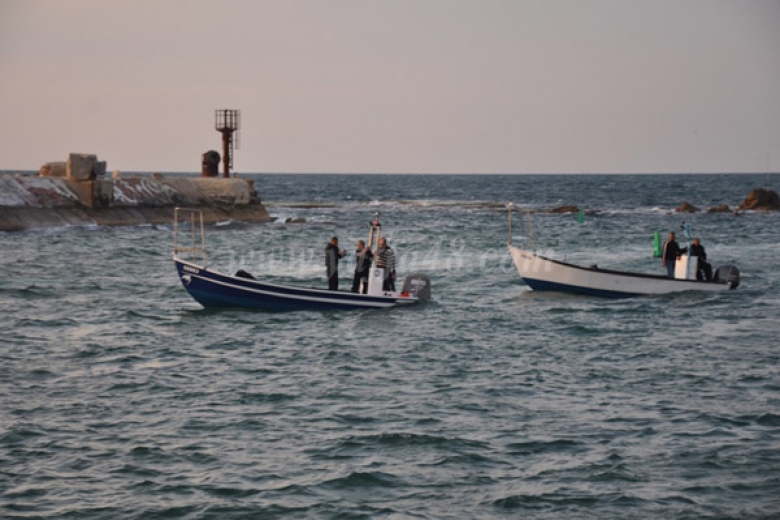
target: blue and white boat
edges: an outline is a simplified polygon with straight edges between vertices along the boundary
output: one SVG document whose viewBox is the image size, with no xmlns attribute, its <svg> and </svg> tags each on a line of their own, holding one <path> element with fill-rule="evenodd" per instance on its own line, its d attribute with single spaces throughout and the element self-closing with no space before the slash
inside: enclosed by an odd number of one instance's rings
<svg viewBox="0 0 780 520">
<path fill-rule="evenodd" d="M 689 291 L 720 291 L 734 289 L 739 285 L 740 275 L 738 269 L 732 265 L 726 265 L 716 268 L 712 281 L 700 281 L 696 279 L 697 257 L 689 254 L 683 255 L 677 259 L 674 279 L 661 275 L 630 272 L 599 268 L 595 266 L 586 267 L 548 258 L 537 254 L 533 237 L 533 228 L 529 218 L 530 234 L 532 251 L 512 246 L 512 205 L 509 204 L 509 236 L 507 245 L 518 272 L 527 285 L 535 291 L 556 291 L 603 297 L 620 298 L 647 295 L 658 295 Z"/>
<path fill-rule="evenodd" d="M 205 231 L 202 212 L 196 209 L 176 208 L 174 222 L 174 251 L 173 258 L 180 279 L 187 292 L 204 307 L 240 307 L 272 312 L 308 310 L 334 310 L 377 309 L 411 305 L 430 298 L 430 280 L 423 274 L 408 275 L 400 292 L 382 291 L 384 270 L 380 268 L 371 268 L 369 275 L 367 294 L 362 294 L 274 283 L 258 279 L 241 270 L 233 276 L 208 268 L 205 243 Z M 382 233 L 378 218 L 372 223 L 368 246 L 377 243 Z M 185 225 L 191 237 L 189 245 L 179 244 L 179 238 Z M 179 212 L 188 213 L 190 218 L 180 222 Z M 181 256 L 187 254 L 192 259 L 186 260 Z"/>
</svg>

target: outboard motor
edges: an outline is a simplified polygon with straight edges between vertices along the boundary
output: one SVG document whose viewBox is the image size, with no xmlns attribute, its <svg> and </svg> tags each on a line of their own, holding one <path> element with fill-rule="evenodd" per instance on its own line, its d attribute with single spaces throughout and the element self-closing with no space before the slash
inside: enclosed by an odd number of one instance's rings
<svg viewBox="0 0 780 520">
<path fill-rule="evenodd" d="M 242 269 L 241 269 L 236 272 L 234 276 L 237 277 L 248 279 L 256 280 L 255 276 L 254 276 L 250 273 Z"/>
<path fill-rule="evenodd" d="M 407 293 L 416 298 L 423 300 L 429 300 L 431 296 L 431 286 L 429 278 L 425 274 L 415 273 L 416 274 L 411 274 L 406 277 L 403 284 L 402 293 Z"/>
<path fill-rule="evenodd" d="M 735 265 L 728 264 L 726 265 L 720 266 L 716 269 L 713 277 L 713 281 L 720 282 L 727 282 L 730 289 L 735 289 L 739 286 L 740 280 L 740 273 Z"/>
</svg>

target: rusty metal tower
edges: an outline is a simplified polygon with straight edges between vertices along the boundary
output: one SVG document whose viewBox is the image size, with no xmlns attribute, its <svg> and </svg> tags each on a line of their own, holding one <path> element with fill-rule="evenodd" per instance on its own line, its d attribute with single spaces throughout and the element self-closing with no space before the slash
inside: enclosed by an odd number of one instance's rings
<svg viewBox="0 0 780 520">
<path fill-rule="evenodd" d="M 230 178 L 230 170 L 233 166 L 233 152 L 240 147 L 239 133 L 240 127 L 240 111 L 229 109 L 219 109 L 215 111 L 215 126 L 216 130 L 222 133 L 223 141 L 223 178 Z"/>
</svg>

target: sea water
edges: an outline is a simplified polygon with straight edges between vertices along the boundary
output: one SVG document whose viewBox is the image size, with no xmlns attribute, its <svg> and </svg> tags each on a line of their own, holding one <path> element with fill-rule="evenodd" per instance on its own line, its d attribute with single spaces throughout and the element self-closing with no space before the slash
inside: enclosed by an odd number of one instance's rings
<svg viewBox="0 0 780 520">
<path fill-rule="evenodd" d="M 271 224 L 222 223 L 207 227 L 208 265 L 230 273 L 240 268 L 278 282 L 325 287 L 324 246 L 334 234 L 351 255 L 355 240 L 365 239 L 376 211 L 399 261 L 399 276 L 422 271 L 432 279 L 433 301 L 413 308 L 375 311 L 266 314 L 243 310 L 204 310 L 184 292 L 171 261 L 172 226 L 61 228 L 0 235 L 0 517 L 11 518 L 553 518 L 777 518 L 780 513 L 780 281 L 780 213 L 675 214 L 672 210 L 685 200 L 703 209 L 725 203 L 733 207 L 766 179 L 760 175 L 448 176 L 400 175 L 254 175 L 257 190 L 278 221 Z M 507 202 L 515 203 L 514 244 L 532 243 L 525 211 L 571 204 L 583 209 L 582 223 L 575 214 L 533 214 L 533 243 L 545 255 L 585 265 L 663 273 L 659 259 L 652 257 L 654 231 L 679 233 L 682 219 L 701 240 L 714 267 L 734 262 L 743 274 L 738 290 L 616 300 L 529 291 L 517 274 L 507 252 Z M 341 266 L 341 290 L 349 288 L 353 264 L 348 256 Z M 306 223 L 283 223 L 288 218 L 305 217 Z"/>
</svg>

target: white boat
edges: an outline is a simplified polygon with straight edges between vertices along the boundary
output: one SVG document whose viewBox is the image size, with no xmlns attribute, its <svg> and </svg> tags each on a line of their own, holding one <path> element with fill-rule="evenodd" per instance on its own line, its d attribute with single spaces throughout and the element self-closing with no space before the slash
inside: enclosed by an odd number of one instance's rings
<svg viewBox="0 0 780 520">
<path fill-rule="evenodd" d="M 715 270 L 712 281 L 700 281 L 696 279 L 698 257 L 687 254 L 677 259 L 674 279 L 661 275 L 602 269 L 596 266 L 581 266 L 545 257 L 536 253 L 534 240 L 531 251 L 512 246 L 511 237 L 512 208 L 510 203 L 509 212 L 509 239 L 507 245 L 518 272 L 527 285 L 535 291 L 557 291 L 613 298 L 668 294 L 685 291 L 720 291 L 734 289 L 739 285 L 739 271 L 734 265 L 724 265 Z"/>
</svg>

